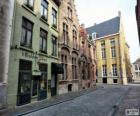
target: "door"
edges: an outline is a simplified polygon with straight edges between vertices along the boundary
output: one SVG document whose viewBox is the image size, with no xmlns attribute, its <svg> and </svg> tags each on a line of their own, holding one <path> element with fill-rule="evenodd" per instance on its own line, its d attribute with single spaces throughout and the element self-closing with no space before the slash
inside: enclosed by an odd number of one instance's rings
<svg viewBox="0 0 140 116">
<path fill-rule="evenodd" d="M 47 96 L 47 91 L 46 87 L 47 89 L 46 84 L 47 82 L 44 76 L 44 75 L 40 76 L 33 76 L 32 83 L 32 98 L 33 98 L 37 100 L 41 100 L 46 98 Z"/>
<path fill-rule="evenodd" d="M 57 93 L 57 75 L 56 74 L 52 74 L 51 85 L 51 96 L 55 96 Z"/>
<path fill-rule="evenodd" d="M 103 83 L 107 83 L 107 78 L 103 78 Z"/>
</svg>

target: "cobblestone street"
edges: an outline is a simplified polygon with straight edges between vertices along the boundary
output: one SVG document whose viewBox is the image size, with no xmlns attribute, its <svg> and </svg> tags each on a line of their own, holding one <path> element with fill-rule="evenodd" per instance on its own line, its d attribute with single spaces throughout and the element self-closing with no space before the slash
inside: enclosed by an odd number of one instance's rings
<svg viewBox="0 0 140 116">
<path fill-rule="evenodd" d="M 28 116 L 105 116 L 112 115 L 114 110 L 114 106 L 122 99 L 128 90 L 130 88 L 127 86 L 118 86 L 110 85 L 106 85 L 101 89 L 99 89 L 95 91 L 89 93 L 76 98 L 70 101 L 64 102 L 57 105 L 52 106 L 44 109 L 27 114 L 25 115 Z"/>
<path fill-rule="evenodd" d="M 126 95 L 124 99 L 121 103 L 119 107 L 119 109 L 117 113 L 116 112 L 116 116 L 125 116 L 126 115 L 125 112 L 126 109 L 139 109 L 140 111 L 140 85 L 138 84 L 132 84 L 134 85 L 129 85 L 131 86 L 130 90 L 127 95 Z M 140 116 L 140 114 L 138 115 Z"/>
</svg>

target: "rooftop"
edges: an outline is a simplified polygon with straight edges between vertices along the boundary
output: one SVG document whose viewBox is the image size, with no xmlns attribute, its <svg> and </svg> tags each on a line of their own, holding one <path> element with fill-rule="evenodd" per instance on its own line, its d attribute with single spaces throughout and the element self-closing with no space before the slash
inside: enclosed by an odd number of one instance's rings
<svg viewBox="0 0 140 116">
<path fill-rule="evenodd" d="M 95 32 L 96 34 L 97 32 L 97 38 L 99 38 L 105 36 L 111 35 L 114 34 L 119 33 L 120 25 L 120 17 L 118 16 L 116 17 L 111 19 L 103 22 L 99 24 L 94 24 L 96 25 L 86 28 L 86 29 L 89 35 L 93 35 L 91 34 Z"/>
</svg>

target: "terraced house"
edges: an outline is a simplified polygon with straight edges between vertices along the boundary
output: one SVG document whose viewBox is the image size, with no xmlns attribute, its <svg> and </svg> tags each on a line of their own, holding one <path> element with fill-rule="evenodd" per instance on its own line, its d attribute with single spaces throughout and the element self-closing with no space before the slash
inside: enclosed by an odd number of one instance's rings
<svg viewBox="0 0 140 116">
<path fill-rule="evenodd" d="M 9 70 L 7 102 L 9 106 L 18 106 L 22 105 L 49 98 L 57 94 L 57 75 L 61 73 L 62 73 L 61 67 L 58 63 L 58 13 L 59 15 L 58 10 L 60 4 L 60 0 L 15 0 L 14 15 L 13 26 L 13 30 L 11 43 L 10 64 Z"/>
<path fill-rule="evenodd" d="M 80 50 L 79 65 L 79 70 L 80 74 L 79 85 L 80 89 L 84 89 L 88 88 L 93 87 L 96 85 L 96 62 L 97 64 L 96 59 L 96 49 L 95 42 L 91 40 L 91 38 L 89 37 L 84 25 L 83 23 L 80 27 Z"/>
<path fill-rule="evenodd" d="M 127 71 L 125 70 L 132 70 L 127 68 L 132 68 L 125 64 L 131 61 L 126 61 L 130 59 L 126 59 L 127 56 L 125 56 L 130 54 L 128 53 L 124 53 L 129 51 L 125 49 L 129 47 L 126 47 L 126 42 L 124 34 L 123 26 L 120 13 L 119 11 L 119 16 L 103 22 L 99 24 L 95 24 L 95 25 L 88 28 L 87 27 L 87 31 L 94 41 L 95 41 L 97 49 L 96 48 L 97 58 L 97 81 L 98 83 L 117 84 L 127 84 Z"/>
<path fill-rule="evenodd" d="M 78 20 L 74 3 L 74 0 L 65 0 L 61 1 L 59 20 L 59 53 L 59 57 L 63 66 L 64 71 L 63 75 L 60 75 L 59 82 L 59 94 L 66 93 L 70 91 L 77 91 L 79 87 L 79 68 L 78 64 L 79 50 L 79 24 Z"/>
</svg>

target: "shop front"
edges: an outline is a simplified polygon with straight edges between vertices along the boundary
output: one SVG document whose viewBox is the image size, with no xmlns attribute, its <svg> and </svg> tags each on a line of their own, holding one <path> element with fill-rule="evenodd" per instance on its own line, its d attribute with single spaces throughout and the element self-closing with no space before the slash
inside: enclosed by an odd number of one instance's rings
<svg viewBox="0 0 140 116">
<path fill-rule="evenodd" d="M 33 101 L 37 101 L 42 100 L 47 98 L 47 64 L 39 64 L 39 71 L 33 72 L 32 69 L 32 62 L 30 61 L 20 60 L 19 67 L 19 78 L 18 85 L 17 102 L 17 106 L 18 106 L 22 105 L 27 104 Z"/>
</svg>

